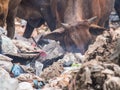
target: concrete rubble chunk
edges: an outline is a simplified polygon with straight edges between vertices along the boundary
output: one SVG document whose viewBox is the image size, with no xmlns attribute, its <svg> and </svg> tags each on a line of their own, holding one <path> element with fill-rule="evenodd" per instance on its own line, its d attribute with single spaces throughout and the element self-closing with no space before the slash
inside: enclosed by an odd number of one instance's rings
<svg viewBox="0 0 120 90">
<path fill-rule="evenodd" d="M 20 84 L 19 82 L 18 88 L 15 90 L 33 90 L 33 88 L 31 84 L 27 82 L 21 82 Z"/>
<path fill-rule="evenodd" d="M 9 73 L 5 70 L 2 68 L 0 68 L 0 90 L 16 90 L 16 89 L 18 85 L 18 80 L 10 77 Z"/>
<path fill-rule="evenodd" d="M 1 49 L 1 53 L 4 53 L 2 54 L 7 53 L 17 53 L 18 52 L 18 48 L 16 47 L 11 39 L 4 35 L 2 35 L 0 39 L 0 43 L 1 41 L 0 45 Z"/>
</svg>

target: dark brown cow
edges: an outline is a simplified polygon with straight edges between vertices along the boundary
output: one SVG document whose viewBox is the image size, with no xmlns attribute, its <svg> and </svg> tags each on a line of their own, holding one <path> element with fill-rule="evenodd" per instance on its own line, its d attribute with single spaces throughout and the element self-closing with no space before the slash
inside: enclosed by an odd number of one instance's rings
<svg viewBox="0 0 120 90">
<path fill-rule="evenodd" d="M 31 22 L 31 20 L 34 21 L 34 22 L 31 23 L 35 25 L 32 26 L 36 25 L 37 26 L 42 24 L 46 21 L 51 30 L 54 30 L 56 26 L 55 19 L 54 15 L 52 14 L 51 7 L 52 4 L 50 0 L 0 0 L 0 26 L 2 26 L 3 27 L 5 23 L 6 20 L 7 26 L 7 36 L 11 38 L 15 37 L 14 36 L 15 31 L 15 27 L 14 20 L 16 16 L 16 13 L 19 17 L 20 17 L 24 19 L 26 19 Z M 35 21 L 37 22 L 38 22 L 40 23 L 36 23 L 39 25 L 34 24 Z M 25 14 L 25 12 L 28 16 L 27 18 Z M 17 14 L 17 9 L 18 10 L 19 10 L 18 12 L 18 14 Z M 22 11 L 21 9 L 22 7 Z M 42 14 L 42 18 L 41 16 Z M 28 32 L 27 30 L 26 32 Z M 21 14 L 19 15 L 18 15 L 19 14 Z M 34 14 L 36 15 L 33 15 Z M 32 15 L 34 16 L 31 16 Z"/>
<path fill-rule="evenodd" d="M 120 0 L 115 0 L 115 4 L 114 7 L 120 19 Z"/>
<path fill-rule="evenodd" d="M 24 33 L 23 36 L 27 38 L 31 38 L 30 37 L 34 29 L 35 28 L 39 27 L 46 22 L 51 31 L 54 31 L 52 30 L 56 29 L 56 20 L 53 12 L 56 10 L 54 10 L 56 5 L 54 3 L 58 0 L 21 0 L 23 1 L 19 4 L 17 12 L 17 17 L 27 20 L 27 25 Z"/>
<path fill-rule="evenodd" d="M 42 36 L 40 40 L 45 39 L 50 39 L 58 41 L 60 41 L 61 46 L 67 51 L 74 52 L 81 52 L 83 55 L 84 53 L 87 49 L 89 44 L 91 44 L 92 41 L 94 41 L 95 37 L 100 34 L 105 30 L 107 29 L 98 26 L 90 25 L 91 24 L 87 21 L 80 21 L 82 22 L 78 22 L 67 25 L 69 26 L 64 26 L 64 28 L 60 28 L 52 32 Z"/>
</svg>

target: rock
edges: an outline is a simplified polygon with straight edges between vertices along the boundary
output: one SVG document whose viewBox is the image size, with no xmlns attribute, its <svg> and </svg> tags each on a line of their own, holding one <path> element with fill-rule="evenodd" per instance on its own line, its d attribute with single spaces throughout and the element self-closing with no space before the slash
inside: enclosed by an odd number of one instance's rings
<svg viewBox="0 0 120 90">
<path fill-rule="evenodd" d="M 1 79 L 0 82 L 0 90 L 16 90 L 18 85 L 18 80 L 16 79 L 11 78 L 7 79 Z"/>
<path fill-rule="evenodd" d="M 4 35 L 2 35 L 0 40 L 1 44 L 0 45 L 2 53 L 17 53 L 18 52 L 18 48 L 14 45 L 11 39 Z"/>
<path fill-rule="evenodd" d="M 10 61 L 8 62 L 12 61 L 12 59 L 4 55 L 0 54 L 0 60 L 3 61 Z"/>
<path fill-rule="evenodd" d="M 31 84 L 27 82 L 21 82 L 20 84 L 19 82 L 18 88 L 15 90 L 33 90 L 33 88 Z"/>
<path fill-rule="evenodd" d="M 18 80 L 16 79 L 11 78 L 8 72 L 1 68 L 0 69 L 0 90 L 16 90 L 16 89 L 18 85 Z"/>
<path fill-rule="evenodd" d="M 110 77 L 109 79 L 105 81 L 104 85 L 103 89 L 104 87 L 104 90 L 120 90 L 120 78 L 118 77 Z"/>
<path fill-rule="evenodd" d="M 20 75 L 16 78 L 21 82 L 32 82 L 34 80 L 43 81 L 41 78 L 33 74 L 32 74 L 25 73 Z"/>
<path fill-rule="evenodd" d="M 10 62 L 6 61 L 1 61 L 0 59 L 0 67 L 1 67 L 8 71 L 9 72 L 10 72 L 13 66 L 14 65 Z"/>
<path fill-rule="evenodd" d="M 30 42 L 26 41 L 18 40 L 13 40 L 13 42 L 20 51 L 23 52 L 35 51 L 34 46 L 32 46 Z"/>
<path fill-rule="evenodd" d="M 9 73 L 11 71 L 13 64 L 11 63 L 12 59 L 6 56 L 0 54 L 0 67 L 1 67 L 8 71 Z"/>
<path fill-rule="evenodd" d="M 80 53 L 66 53 L 62 59 L 60 60 L 64 62 L 69 62 L 80 63 L 84 62 L 84 56 Z"/>
<path fill-rule="evenodd" d="M 6 35 L 7 33 L 6 29 L 5 31 L 4 28 L 0 27 L 0 35 Z"/>
<path fill-rule="evenodd" d="M 10 77 L 9 73 L 5 70 L 2 68 L 0 68 L 0 79 L 1 77 L 0 81 L 2 79 L 9 79 Z"/>
</svg>

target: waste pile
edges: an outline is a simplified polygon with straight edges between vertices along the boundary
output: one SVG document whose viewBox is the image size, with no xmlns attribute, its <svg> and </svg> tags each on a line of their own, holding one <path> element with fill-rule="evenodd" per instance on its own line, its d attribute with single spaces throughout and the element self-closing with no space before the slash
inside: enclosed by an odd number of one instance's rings
<svg viewBox="0 0 120 90">
<path fill-rule="evenodd" d="M 40 45 L 39 41 L 38 43 L 40 35 L 36 36 L 38 37 L 33 37 L 29 39 L 26 39 L 21 36 L 17 35 L 16 35 L 14 40 L 9 39 L 6 35 L 6 31 L 2 28 L 0 28 L 0 90 L 120 90 L 120 36 L 120 29 L 117 24 L 117 28 L 112 24 L 110 29 L 97 37 L 94 43 L 90 45 L 88 49 L 83 56 L 81 53 L 77 53 L 67 52 L 60 46 L 60 43 L 53 40 L 48 40 Z M 17 27 L 16 25 L 17 29 L 20 29 Z"/>
</svg>

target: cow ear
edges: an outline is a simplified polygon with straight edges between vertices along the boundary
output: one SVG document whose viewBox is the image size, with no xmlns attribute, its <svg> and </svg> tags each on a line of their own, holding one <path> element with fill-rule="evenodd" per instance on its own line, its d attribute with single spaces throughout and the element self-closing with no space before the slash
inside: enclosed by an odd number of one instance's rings
<svg viewBox="0 0 120 90">
<path fill-rule="evenodd" d="M 91 24 L 95 22 L 97 18 L 97 16 L 95 16 L 87 20 L 89 24 Z"/>
<path fill-rule="evenodd" d="M 90 25 L 89 32 L 94 35 L 98 35 L 102 34 L 105 30 L 108 30 L 104 28 L 96 25 L 91 24 L 93 25 Z"/>
<path fill-rule="evenodd" d="M 49 39 L 54 40 L 58 40 L 62 37 L 63 37 L 65 30 L 64 28 L 58 28 L 60 29 L 56 29 L 55 31 L 49 33 L 42 36 L 42 39 Z"/>
</svg>

